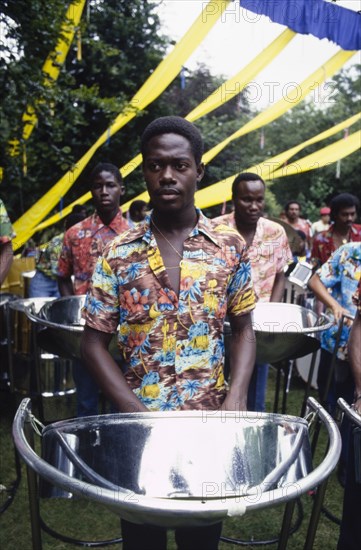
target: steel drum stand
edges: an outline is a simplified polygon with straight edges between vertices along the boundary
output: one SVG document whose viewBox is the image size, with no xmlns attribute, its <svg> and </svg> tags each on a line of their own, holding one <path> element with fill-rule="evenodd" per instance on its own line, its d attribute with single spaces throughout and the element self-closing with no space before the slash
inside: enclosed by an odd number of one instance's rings
<svg viewBox="0 0 361 550">
<path fill-rule="evenodd" d="M 73 545 L 90 548 L 94 548 L 108 546 L 121 543 L 123 538 L 118 538 L 101 541 L 84 541 L 72 538 L 57 532 L 49 527 L 41 517 L 38 476 L 34 470 L 27 464 L 26 466 L 29 500 L 29 508 L 31 525 L 32 539 L 32 546 L 33 550 L 42 550 L 42 538 L 41 534 L 42 530 L 54 538 Z M 24 425 L 24 431 L 30 447 L 34 450 L 34 431 L 33 426 L 29 418 L 27 418 Z"/>
<path fill-rule="evenodd" d="M 345 315 L 341 317 L 336 335 L 335 343 L 331 359 L 330 366 L 327 379 L 325 388 L 322 397 L 322 404 L 326 402 L 328 393 L 331 385 L 335 369 L 337 357 L 337 353 L 340 341 L 344 323 L 344 318 L 347 317 L 351 319 L 353 318 L 349 315 Z M 328 509 L 321 504 L 320 510 L 325 517 L 337 525 L 341 525 L 341 520 L 330 512 Z M 302 411 L 305 409 L 310 385 L 311 383 L 313 373 L 311 365 L 304 401 L 302 407 Z M 316 447 L 318 439 L 321 426 L 319 421 L 316 426 L 315 433 L 315 447 Z M 345 402 L 341 398 L 341 406 L 345 411 Z M 323 497 L 322 500 L 323 503 Z"/>
<path fill-rule="evenodd" d="M 66 484 L 68 478 L 62 473 L 39 458 L 34 451 L 34 418 L 31 413 L 30 400 L 24 400 L 15 416 L 13 426 L 13 435 L 16 447 L 27 466 L 27 470 L 29 489 L 29 500 L 32 531 L 33 550 L 42 550 L 41 531 L 43 526 L 40 515 L 39 492 L 38 480 L 40 475 L 52 483 L 76 494 L 82 494 L 86 487 L 88 499 L 105 504 L 109 503 L 109 499 L 113 494 L 104 487 L 104 493 L 98 492 L 99 486 L 83 482 L 81 491 L 69 476 L 70 486 Z M 275 505 L 287 502 L 278 544 L 280 550 L 285 550 L 291 530 L 291 522 L 296 500 L 300 498 L 300 494 L 304 494 L 312 488 L 321 487 L 316 496 L 312 515 L 308 530 L 306 543 L 303 549 L 311 550 L 312 548 L 320 513 L 324 491 L 327 481 L 337 462 L 340 451 L 340 437 L 337 427 L 330 416 L 314 399 L 310 398 L 308 404 L 307 415 L 306 419 L 309 425 L 320 418 L 328 434 L 328 446 L 323 462 L 318 465 L 306 477 L 300 478 L 296 485 L 292 484 L 291 491 L 286 493 L 280 488 L 273 489 L 271 502 Z M 270 505 L 270 495 L 267 490 L 257 500 L 247 505 L 248 511 L 264 508 Z M 111 541 L 96 542 L 92 545 L 102 546 L 105 542 L 109 544 L 118 543 L 121 539 Z M 90 547 L 92 543 L 71 540 L 73 544 Z M 229 515 L 222 505 L 222 516 Z M 124 508 L 124 494 L 119 501 Z M 49 470 L 54 477 L 49 478 Z M 112 500 L 113 504 L 117 502 Z"/>
</svg>

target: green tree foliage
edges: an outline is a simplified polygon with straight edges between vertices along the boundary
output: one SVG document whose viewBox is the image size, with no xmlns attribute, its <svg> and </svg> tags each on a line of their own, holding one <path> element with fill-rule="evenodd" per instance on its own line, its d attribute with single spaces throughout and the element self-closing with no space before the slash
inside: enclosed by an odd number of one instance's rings
<svg viewBox="0 0 361 550">
<path fill-rule="evenodd" d="M 80 27 L 82 51 L 82 60 L 77 60 L 77 39 L 74 40 L 57 82 L 51 87 L 43 85 L 42 65 L 56 43 L 69 1 L 57 0 L 51 2 L 19 0 L 5 3 L 0 14 L 8 35 L 7 50 L 0 68 L 0 80 L 4 94 L 1 116 L 2 165 L 5 169 L 1 195 L 6 194 L 6 202 L 13 219 L 17 218 L 50 188 L 94 143 L 109 126 L 163 58 L 167 40 L 161 36 L 159 20 L 155 12 L 155 3 L 138 0 L 89 0 L 83 14 Z M 120 166 L 129 160 L 139 151 L 139 123 L 136 119 L 110 139 L 93 157 L 89 169 L 98 161 L 105 160 Z M 28 104 L 35 108 L 39 123 L 26 144 L 27 174 L 23 174 L 23 155 L 11 156 L 6 145 L 11 139 L 18 139 L 21 144 L 22 129 L 21 116 Z M 67 196 L 65 203 L 75 199 L 85 190 L 79 188 L 86 180 L 87 170 Z M 159 113 L 153 108 L 149 108 L 155 117 Z"/>
</svg>

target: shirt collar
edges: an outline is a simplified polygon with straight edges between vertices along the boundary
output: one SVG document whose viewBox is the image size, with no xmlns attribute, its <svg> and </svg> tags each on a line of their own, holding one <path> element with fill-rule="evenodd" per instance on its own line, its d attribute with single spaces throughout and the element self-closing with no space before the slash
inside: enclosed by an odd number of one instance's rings
<svg viewBox="0 0 361 550">
<path fill-rule="evenodd" d="M 220 248 L 222 246 L 219 242 L 220 235 L 214 229 L 214 223 L 205 216 L 200 209 L 196 208 L 198 218 L 198 222 L 188 237 L 193 237 L 201 233 L 205 235 L 209 239 Z M 153 234 L 151 227 L 151 212 L 137 227 L 130 230 L 123 234 L 123 242 L 128 244 L 137 240 L 141 239 L 150 244 Z"/>
<path fill-rule="evenodd" d="M 115 217 L 112 220 L 108 225 L 104 224 L 104 223 L 97 212 L 98 211 L 94 211 L 94 212 L 91 217 L 92 217 L 92 223 L 98 227 L 106 226 L 107 227 L 114 228 L 114 226 L 118 226 L 119 222 L 119 220 L 124 220 L 121 208 L 119 208 L 119 210 Z"/>
</svg>

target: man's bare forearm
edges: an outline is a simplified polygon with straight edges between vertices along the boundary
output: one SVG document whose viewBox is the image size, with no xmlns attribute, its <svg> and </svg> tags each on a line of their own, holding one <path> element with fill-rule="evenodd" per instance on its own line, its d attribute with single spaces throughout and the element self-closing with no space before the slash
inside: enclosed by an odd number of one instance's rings
<svg viewBox="0 0 361 550">
<path fill-rule="evenodd" d="M 255 363 L 256 353 L 255 337 L 252 324 L 252 318 L 250 313 L 230 323 L 232 332 L 230 350 L 230 387 L 225 401 L 222 408 L 229 410 L 247 410 L 247 397 L 248 389 Z"/>
</svg>

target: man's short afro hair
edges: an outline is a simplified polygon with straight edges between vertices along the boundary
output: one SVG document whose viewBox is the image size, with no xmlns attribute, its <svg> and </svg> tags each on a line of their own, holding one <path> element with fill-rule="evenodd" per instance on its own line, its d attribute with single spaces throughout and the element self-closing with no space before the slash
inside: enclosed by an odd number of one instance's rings
<svg viewBox="0 0 361 550">
<path fill-rule="evenodd" d="M 155 136 L 172 133 L 180 135 L 186 138 L 190 143 L 193 154 L 197 165 L 201 162 L 203 151 L 203 140 L 200 132 L 195 125 L 181 117 L 175 116 L 164 116 L 156 119 L 146 127 L 141 137 L 141 152 L 144 159 L 148 143 Z"/>
</svg>

